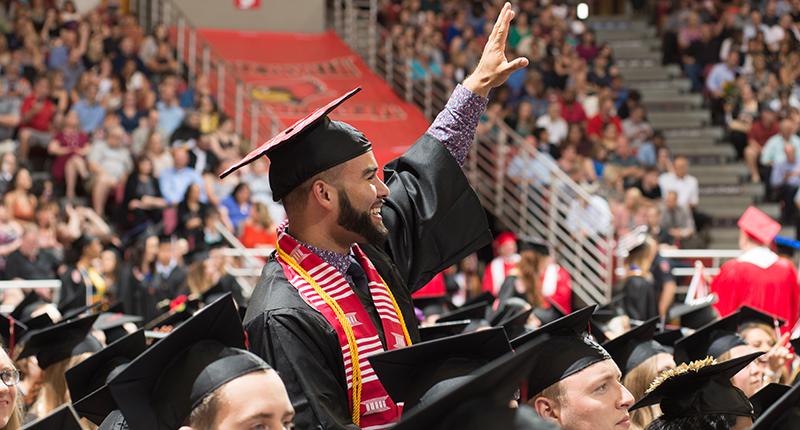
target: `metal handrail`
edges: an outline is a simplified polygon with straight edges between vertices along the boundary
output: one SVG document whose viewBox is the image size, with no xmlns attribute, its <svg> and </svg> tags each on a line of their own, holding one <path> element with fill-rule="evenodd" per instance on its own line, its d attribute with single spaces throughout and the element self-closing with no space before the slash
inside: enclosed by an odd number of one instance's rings
<svg viewBox="0 0 800 430">
<path fill-rule="evenodd" d="M 48 279 L 46 280 L 12 280 L 0 281 L 0 290 L 11 289 L 60 289 L 62 285 L 61 279 Z"/>
</svg>

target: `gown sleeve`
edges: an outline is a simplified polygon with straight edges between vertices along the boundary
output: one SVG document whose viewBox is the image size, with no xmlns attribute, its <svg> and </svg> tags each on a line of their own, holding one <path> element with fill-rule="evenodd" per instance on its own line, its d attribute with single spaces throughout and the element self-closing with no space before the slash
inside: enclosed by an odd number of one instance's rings
<svg viewBox="0 0 800 430">
<path fill-rule="evenodd" d="M 491 237 L 485 213 L 478 198 L 456 160 L 441 143 L 429 134 L 425 134 L 401 157 L 389 163 L 384 170 L 384 178 L 390 192 L 382 213 L 385 224 L 389 231 L 386 250 L 398 267 L 411 293 L 421 288 L 439 272 L 490 242 Z"/>
<path fill-rule="evenodd" d="M 348 390 L 342 383 L 345 379 L 341 359 L 341 355 L 336 346 L 325 341 L 327 337 L 320 334 L 330 330 L 313 313 L 292 309 L 263 313 L 250 322 L 247 327 L 250 350 L 265 359 L 277 372 L 284 383 L 296 413 L 295 424 L 298 429 L 321 430 L 358 430 L 357 426 L 352 423 L 348 401 Z"/>
</svg>

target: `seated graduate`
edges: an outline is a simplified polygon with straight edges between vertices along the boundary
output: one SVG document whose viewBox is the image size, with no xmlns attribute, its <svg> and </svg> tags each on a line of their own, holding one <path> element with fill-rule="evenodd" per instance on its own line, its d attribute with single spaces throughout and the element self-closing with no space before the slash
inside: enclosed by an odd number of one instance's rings
<svg viewBox="0 0 800 430">
<path fill-rule="evenodd" d="M 616 338 L 606 342 L 602 345 L 610 354 L 622 372 L 622 383 L 636 399 L 642 398 L 645 392 L 660 373 L 676 367 L 671 348 L 658 342 L 654 338 L 659 318 L 653 318 Z M 653 419 L 662 414 L 657 405 L 651 405 L 631 412 L 632 429 L 637 430 L 644 429 Z"/>
<path fill-rule="evenodd" d="M 191 430 L 247 428 L 293 429 L 294 411 L 282 382 L 275 371 L 259 357 L 245 350 L 246 340 L 237 309 L 230 294 L 226 294 L 215 302 L 201 309 L 188 320 L 136 358 L 108 382 L 109 392 L 131 429 L 176 430 Z"/>
<path fill-rule="evenodd" d="M 754 423 L 750 430 L 787 430 L 800 428 L 800 385 L 794 385 L 769 407 L 765 409 Z"/>
<path fill-rule="evenodd" d="M 511 341 L 515 349 L 545 333 L 550 337 L 546 344 L 536 355 L 537 366 L 529 376 L 527 388 L 527 404 L 534 408 L 540 416 L 559 425 L 563 430 L 577 430 L 590 429 L 599 430 L 628 429 L 631 423 L 628 409 L 634 402 L 633 395 L 620 383 L 621 371 L 606 350 L 593 340 L 586 331 L 596 306 L 590 306 L 563 317 L 532 332 Z"/>
<path fill-rule="evenodd" d="M 674 355 L 676 363 L 685 363 L 702 360 L 709 356 L 720 362 L 740 357 L 760 351 L 749 344 L 737 333 L 743 322 L 751 321 L 753 317 L 753 311 L 744 311 L 740 310 L 722 319 L 702 327 L 692 334 L 676 342 Z M 748 397 L 753 395 L 765 385 L 764 375 L 768 363 L 765 356 L 751 362 L 732 378 L 733 385 L 743 391 Z M 765 319 L 772 321 L 772 317 L 762 314 Z"/>
<path fill-rule="evenodd" d="M 675 369 L 663 373 L 653 384 L 642 399 L 632 406 L 631 410 L 658 403 L 663 414 L 651 423 L 645 430 L 684 430 L 688 429 L 711 430 L 743 430 L 752 426 L 754 414 L 753 408 L 746 395 L 730 382 L 732 377 L 761 355 L 761 351 L 719 363 L 710 357 L 705 359 L 682 364 Z"/>
<path fill-rule="evenodd" d="M 513 353 L 509 352 L 479 368 L 469 375 L 446 379 L 437 383 L 422 396 L 417 407 L 405 414 L 393 430 L 487 430 L 554 430 L 558 428 L 555 424 L 542 419 L 527 405 L 516 407 L 515 391 L 519 385 L 537 364 L 536 356 L 539 350 L 547 347 L 546 343 L 548 336 L 542 335 L 527 342 Z"/>
<path fill-rule="evenodd" d="M 35 356 L 38 363 L 38 367 L 42 370 L 41 389 L 36 401 L 28 412 L 32 416 L 40 418 L 45 416 L 60 406 L 71 401 L 67 388 L 64 375 L 66 370 L 86 359 L 94 353 L 101 350 L 103 346 L 100 341 L 91 334 L 92 327 L 99 316 L 96 314 L 66 321 L 57 324 L 34 332 L 25 340 L 23 348 L 19 355 L 19 359 Z"/>
</svg>

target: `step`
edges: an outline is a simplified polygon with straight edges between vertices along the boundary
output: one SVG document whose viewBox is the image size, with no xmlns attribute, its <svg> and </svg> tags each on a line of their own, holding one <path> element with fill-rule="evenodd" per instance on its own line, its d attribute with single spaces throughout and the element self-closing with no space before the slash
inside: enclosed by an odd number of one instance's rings
<svg viewBox="0 0 800 430">
<path fill-rule="evenodd" d="M 750 205 L 754 204 L 754 197 L 750 195 L 727 195 L 714 194 L 710 195 L 702 195 L 699 199 L 699 205 L 702 207 L 716 206 L 727 207 L 740 207 L 745 208 Z"/>
<path fill-rule="evenodd" d="M 629 82 L 629 86 L 636 88 L 635 82 L 642 81 L 667 80 L 677 76 L 666 69 L 659 66 L 657 67 L 627 68 L 619 68 L 620 74 L 624 77 L 625 81 Z"/>
<path fill-rule="evenodd" d="M 613 48 L 613 54 L 615 59 L 623 58 L 627 59 L 644 58 L 652 58 L 661 59 L 661 54 L 659 51 L 648 46 L 636 46 L 634 47 L 629 47 Z"/>
<path fill-rule="evenodd" d="M 638 55 L 631 57 L 619 57 L 615 55 L 615 65 L 621 68 L 626 69 L 626 73 L 634 73 L 629 70 L 634 70 L 638 68 L 648 68 L 659 67 L 661 64 L 661 55 L 657 53 L 652 53 L 645 55 Z"/>
<path fill-rule="evenodd" d="M 701 185 L 731 185 L 740 184 L 748 173 L 747 167 L 743 164 L 738 163 L 736 164 L 714 165 L 698 165 L 690 166 L 690 174 L 696 177 L 698 181 Z"/>
<path fill-rule="evenodd" d="M 645 21 L 633 21 L 625 19 L 617 20 L 613 21 L 605 20 L 600 21 L 592 18 L 587 24 L 597 33 L 598 40 L 605 40 L 605 35 L 613 33 L 637 33 L 649 35 L 650 37 L 654 37 L 657 33 L 655 28 L 651 26 Z"/>
<path fill-rule="evenodd" d="M 681 128 L 703 127 L 710 122 L 709 113 L 706 111 L 699 111 L 699 113 L 690 111 L 678 111 L 676 112 L 662 111 L 648 113 L 648 122 L 656 129 Z"/>
<path fill-rule="evenodd" d="M 743 204 L 729 204 L 718 205 L 706 204 L 703 198 L 701 198 L 698 207 L 702 212 L 710 216 L 714 219 L 720 221 L 727 220 L 736 222 L 746 208 L 752 204 L 752 202 L 746 202 Z M 780 206 L 777 204 L 760 204 L 757 207 L 770 216 L 776 219 L 780 217 Z"/>
<path fill-rule="evenodd" d="M 689 147 L 671 147 L 674 157 L 680 155 L 689 158 L 691 164 L 712 164 L 723 163 L 735 160 L 736 154 L 734 149 L 731 145 L 723 144 L 706 144 L 708 145 Z"/>
<path fill-rule="evenodd" d="M 660 52 L 662 47 L 660 38 L 640 38 L 639 39 L 623 40 L 610 40 L 605 43 L 615 52 L 620 49 L 637 48 L 648 48 L 648 50 L 653 51 Z"/>
<path fill-rule="evenodd" d="M 701 108 L 703 103 L 703 97 L 699 94 L 662 93 L 657 94 L 651 94 L 643 95 L 643 103 L 649 112 L 653 112 L 661 110 L 675 110 L 677 109 L 690 110 L 694 108 Z"/>
<path fill-rule="evenodd" d="M 691 82 L 685 78 L 679 78 L 675 79 L 655 80 L 643 81 L 639 81 L 627 85 L 631 88 L 635 88 L 644 94 L 650 91 L 667 91 L 688 92 L 691 87 Z"/>
<path fill-rule="evenodd" d="M 700 198 L 702 199 L 706 196 L 736 196 L 745 195 L 751 197 L 754 201 L 758 201 L 763 196 L 764 188 L 762 184 L 756 184 L 748 182 L 744 182 L 744 183 L 729 185 L 700 184 Z"/>
<path fill-rule="evenodd" d="M 733 243 L 733 246 L 726 248 L 729 249 L 733 249 L 738 248 L 738 240 L 740 232 L 739 228 L 735 227 L 714 227 L 709 231 L 713 242 L 718 242 Z M 787 226 L 789 227 L 783 227 L 778 234 L 782 236 L 794 238 L 795 230 L 793 227 Z M 743 213 L 746 207 L 743 207 L 740 212 Z M 723 249 L 714 247 L 714 249 Z"/>
<path fill-rule="evenodd" d="M 720 127 L 712 127 L 692 128 L 684 127 L 664 131 L 664 135 L 668 143 L 673 140 L 685 138 L 692 138 L 721 139 L 724 135 L 724 130 Z"/>
<path fill-rule="evenodd" d="M 719 143 L 716 139 L 709 137 L 676 137 L 674 138 L 667 138 L 667 147 L 673 151 L 685 149 L 690 149 L 696 147 L 707 147 Z"/>
</svg>

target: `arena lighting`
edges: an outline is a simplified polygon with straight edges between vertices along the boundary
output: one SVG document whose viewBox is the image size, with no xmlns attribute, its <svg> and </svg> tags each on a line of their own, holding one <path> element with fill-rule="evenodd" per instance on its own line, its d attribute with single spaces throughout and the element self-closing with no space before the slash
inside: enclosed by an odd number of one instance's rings
<svg viewBox="0 0 800 430">
<path fill-rule="evenodd" d="M 583 20 L 587 19 L 589 15 L 589 7 L 587 3 L 583 2 L 582 2 L 577 5 L 576 10 L 576 14 L 578 19 Z"/>
</svg>

